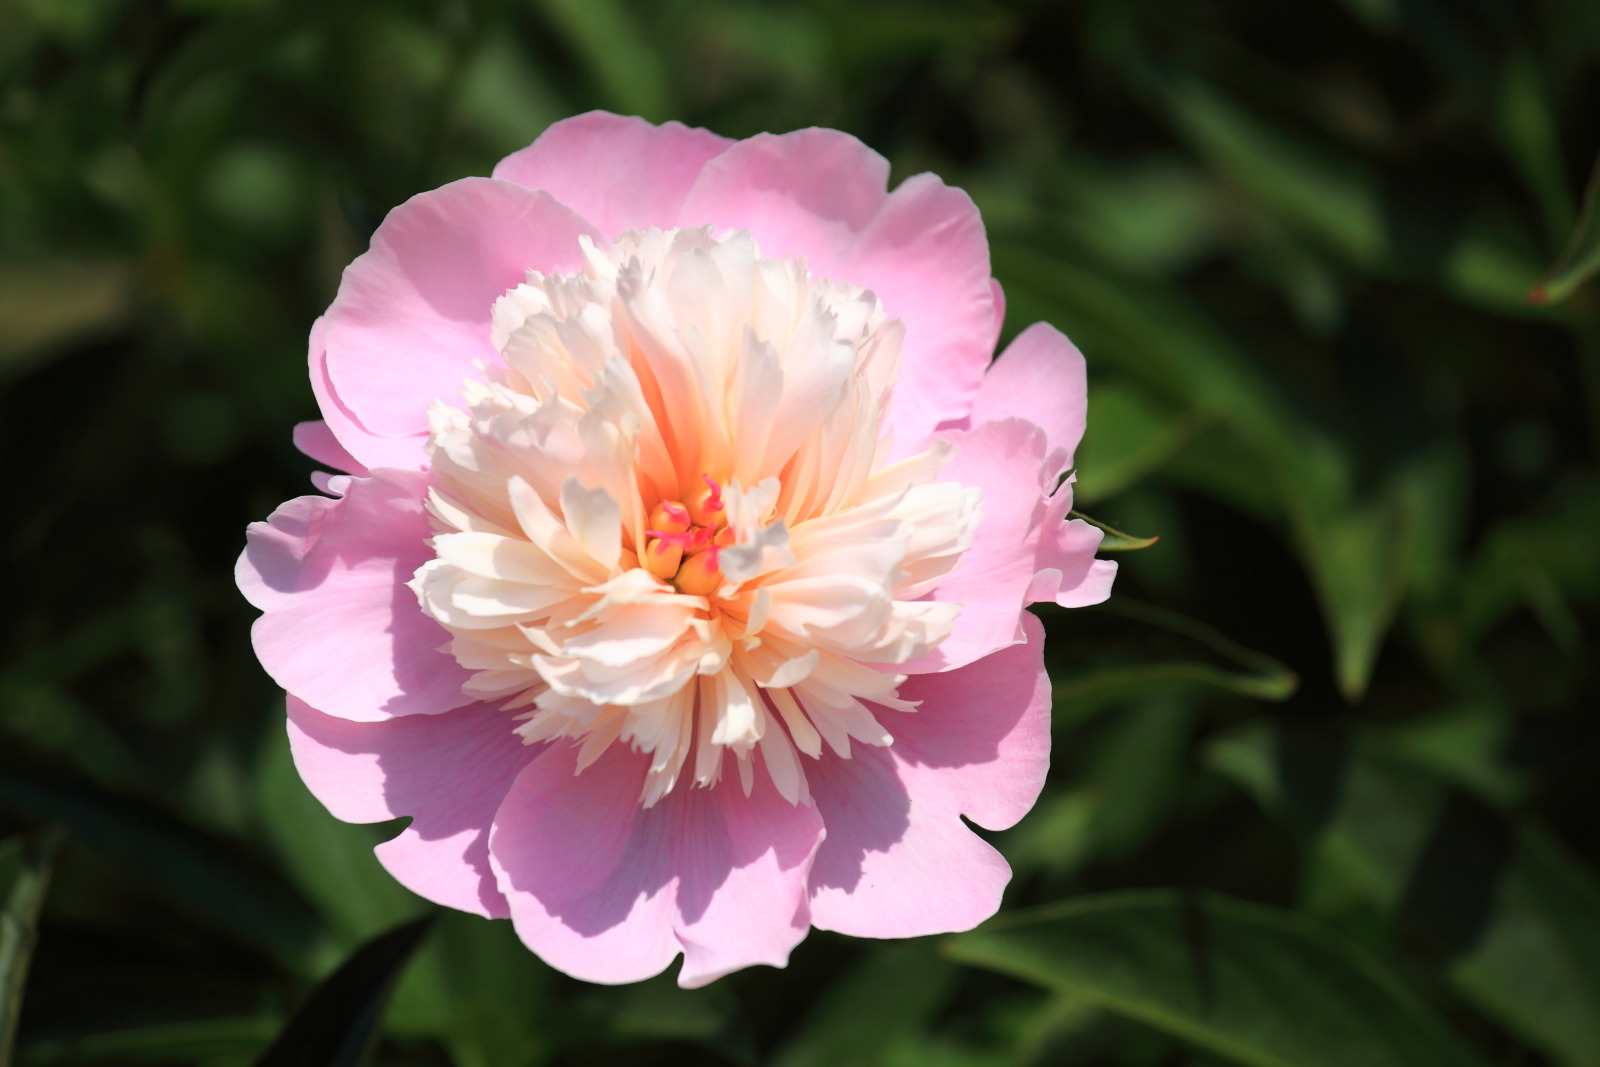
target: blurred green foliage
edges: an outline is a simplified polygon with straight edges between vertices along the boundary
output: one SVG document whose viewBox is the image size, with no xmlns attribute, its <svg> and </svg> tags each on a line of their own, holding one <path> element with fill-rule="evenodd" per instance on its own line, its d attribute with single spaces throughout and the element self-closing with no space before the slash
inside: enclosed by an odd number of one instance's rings
<svg viewBox="0 0 1600 1067">
<path fill-rule="evenodd" d="M 281 698 L 255 664 L 230 570 L 246 524 L 307 486 L 288 428 L 316 414 L 304 372 L 305 333 L 385 210 L 418 191 L 488 169 L 555 119 L 596 106 L 707 126 L 730 137 L 817 124 L 852 131 L 889 157 L 899 178 L 929 168 L 970 191 L 985 214 L 1012 333 L 1041 317 L 1068 331 L 1090 361 L 1090 433 L 1079 455 L 1078 503 L 1098 519 L 1159 543 L 1122 559 L 1117 598 L 1100 610 L 1044 612 L 1055 691 L 1055 767 L 1037 810 L 997 841 L 1016 867 L 1006 915 L 975 935 L 879 945 L 813 934 L 785 971 L 755 969 L 688 993 L 665 978 L 626 988 L 585 987 L 543 967 L 503 924 L 443 913 L 399 982 L 375 1057 L 391 1065 L 771 1063 L 1172 1065 L 1490 1063 L 1579 1067 L 1600 1063 L 1600 825 L 1593 817 L 1600 739 L 1593 636 L 1600 619 L 1600 318 L 1595 209 L 1579 203 L 1600 144 L 1600 6 L 1589 0 L 924 0 L 519 0 L 0 0 L 0 430 L 6 444 L 4 660 L 0 660 L 0 903 L 20 915 L 42 879 L 30 830 L 65 826 L 22 1008 L 18 1064 L 252 1063 L 314 988 L 366 941 L 431 909 L 387 879 L 370 849 L 387 832 L 337 823 L 298 784 L 283 741 Z M 0 1019 L 18 1002 L 7 970 Z"/>
</svg>

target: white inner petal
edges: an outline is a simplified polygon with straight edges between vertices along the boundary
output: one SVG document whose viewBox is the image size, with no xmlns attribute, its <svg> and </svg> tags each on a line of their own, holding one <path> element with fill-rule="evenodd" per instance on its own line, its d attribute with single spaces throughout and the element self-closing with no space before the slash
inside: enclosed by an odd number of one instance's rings
<svg viewBox="0 0 1600 1067">
<path fill-rule="evenodd" d="M 957 607 L 919 599 L 954 568 L 979 518 L 977 491 L 936 478 L 953 451 L 947 443 L 889 465 L 883 423 L 898 367 L 902 330 L 869 290 L 811 275 L 803 259 L 762 259 L 747 232 L 716 238 L 709 229 L 628 232 L 606 251 L 584 241 L 582 273 L 529 277 L 495 302 L 491 336 L 504 361 L 467 386 L 465 411 L 437 405 L 429 418 L 435 555 L 410 582 L 425 612 L 450 631 L 450 652 L 474 674 L 466 691 L 514 711 L 524 740 L 578 743 L 580 769 L 619 743 L 651 756 L 641 802 L 650 806 L 676 787 L 715 785 L 731 760 L 747 792 L 759 765 L 790 803 L 807 802 L 806 761 L 850 754 L 852 744 L 889 745 L 888 713 L 915 710 L 897 697 L 896 665 L 931 651 L 951 631 Z"/>
</svg>

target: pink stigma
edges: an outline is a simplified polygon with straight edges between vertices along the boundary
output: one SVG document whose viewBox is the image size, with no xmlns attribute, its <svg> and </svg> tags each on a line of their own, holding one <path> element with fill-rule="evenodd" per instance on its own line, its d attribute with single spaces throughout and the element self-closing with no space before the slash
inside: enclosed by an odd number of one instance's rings
<svg viewBox="0 0 1600 1067">
<path fill-rule="evenodd" d="M 711 488 L 712 493 L 703 506 L 705 511 L 723 511 L 723 504 L 721 494 L 721 486 L 706 474 L 702 474 L 702 480 Z"/>
<path fill-rule="evenodd" d="M 697 527 L 683 532 L 666 532 L 654 530 L 645 530 L 646 535 L 657 539 L 663 544 L 680 548 L 687 554 L 705 546 L 709 542 L 712 535 L 706 528 Z"/>
</svg>

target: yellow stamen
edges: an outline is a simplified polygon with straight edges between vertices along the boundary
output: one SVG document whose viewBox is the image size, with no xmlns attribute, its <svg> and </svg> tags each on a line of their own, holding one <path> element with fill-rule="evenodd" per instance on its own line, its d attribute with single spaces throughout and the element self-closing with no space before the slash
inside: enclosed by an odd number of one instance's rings
<svg viewBox="0 0 1600 1067">
<path fill-rule="evenodd" d="M 680 567 L 683 555 L 682 547 L 674 544 L 666 544 L 657 538 L 652 538 L 647 541 L 643 563 L 647 570 L 655 576 L 663 580 L 671 580 Z"/>
<path fill-rule="evenodd" d="M 660 503 L 651 511 L 646 529 L 667 533 L 679 533 L 687 531 L 690 526 L 690 518 L 688 510 L 680 502 L 667 500 Z"/>
<path fill-rule="evenodd" d="M 683 562 L 674 579 L 674 583 L 682 593 L 694 596 L 712 596 L 723 581 L 717 558 L 718 554 L 715 548 L 694 554 Z"/>
<path fill-rule="evenodd" d="M 721 487 L 707 480 L 692 489 L 686 494 L 685 501 L 693 525 L 715 528 L 724 521 L 724 514 L 721 502 Z"/>
</svg>

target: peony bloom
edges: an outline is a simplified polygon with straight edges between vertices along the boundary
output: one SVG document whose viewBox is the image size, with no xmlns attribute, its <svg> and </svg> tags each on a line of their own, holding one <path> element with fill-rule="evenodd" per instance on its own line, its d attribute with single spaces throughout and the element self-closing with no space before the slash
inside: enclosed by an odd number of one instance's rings
<svg viewBox="0 0 1600 1067">
<path fill-rule="evenodd" d="M 523 942 L 552 965 L 585 980 L 623 983 L 656 974 L 682 953 L 681 985 L 696 986 L 753 963 L 781 966 L 811 926 L 876 938 L 968 929 L 996 911 L 1010 868 L 963 820 L 1004 829 L 1031 808 L 1047 772 L 1049 688 L 1032 602 L 1085 605 L 1107 597 L 1115 565 L 1095 559 L 1099 531 L 1068 517 L 1072 455 L 1084 428 L 1084 364 L 1053 327 L 1032 325 L 991 365 L 1003 309 L 978 211 L 965 194 L 924 173 L 887 192 L 887 162 L 847 134 L 816 129 L 733 142 L 700 130 L 594 113 L 559 123 L 494 170 L 417 196 L 389 213 L 311 334 L 309 368 L 324 420 L 297 427 L 296 445 L 338 472 L 251 527 L 237 581 L 258 609 L 254 648 L 288 695 L 289 732 L 301 776 L 335 815 L 348 821 L 413 820 L 377 854 L 396 879 L 434 902 L 513 922 Z"/>
</svg>

